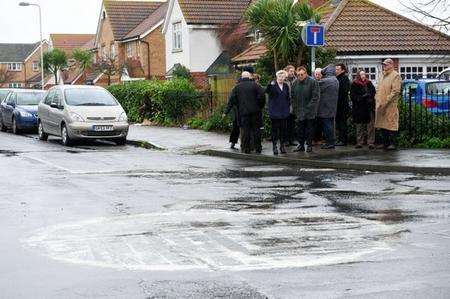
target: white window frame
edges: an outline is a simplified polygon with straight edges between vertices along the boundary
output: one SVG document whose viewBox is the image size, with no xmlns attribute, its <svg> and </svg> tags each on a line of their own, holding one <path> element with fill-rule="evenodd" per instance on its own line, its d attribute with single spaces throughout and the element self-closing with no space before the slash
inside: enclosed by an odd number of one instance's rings
<svg viewBox="0 0 450 299">
<path fill-rule="evenodd" d="M 349 70 L 350 70 L 349 74 L 351 78 L 351 79 L 355 79 L 356 75 L 356 72 L 360 70 L 364 70 L 369 80 L 370 80 L 375 86 L 378 79 L 379 73 L 379 65 L 373 64 L 363 64 L 359 65 L 350 65 Z"/>
<path fill-rule="evenodd" d="M 11 71 L 21 71 L 22 69 L 22 63 L 8 63 L 8 70 Z"/>
<path fill-rule="evenodd" d="M 172 23 L 172 48 L 173 52 L 178 52 L 182 51 L 182 45 L 183 47 L 182 38 L 182 23 L 181 21 L 177 21 L 177 22 Z"/>
<path fill-rule="evenodd" d="M 132 44 L 133 44 L 132 42 L 128 42 L 127 44 L 126 42 L 126 54 L 128 58 L 129 58 L 133 57 L 133 53 Z"/>
<path fill-rule="evenodd" d="M 425 65 L 424 66 L 424 76 L 427 78 L 436 78 L 439 74 L 442 71 L 450 67 L 450 65 L 449 64 L 445 65 L 440 64 L 436 64 L 430 65 L 432 64 L 427 64 Z M 437 70 L 437 72 L 434 71 Z M 430 69 L 430 73 L 429 71 Z"/>
<path fill-rule="evenodd" d="M 32 70 L 36 72 L 39 71 L 39 62 L 37 61 L 33 61 L 32 66 Z"/>
<path fill-rule="evenodd" d="M 422 79 L 426 74 L 426 66 L 422 64 L 400 64 L 399 67 L 399 73 L 404 81 L 405 80 Z"/>
<path fill-rule="evenodd" d="M 22 88 L 22 83 L 18 83 L 14 82 L 15 83 L 10 83 L 8 84 L 9 88 Z"/>
</svg>

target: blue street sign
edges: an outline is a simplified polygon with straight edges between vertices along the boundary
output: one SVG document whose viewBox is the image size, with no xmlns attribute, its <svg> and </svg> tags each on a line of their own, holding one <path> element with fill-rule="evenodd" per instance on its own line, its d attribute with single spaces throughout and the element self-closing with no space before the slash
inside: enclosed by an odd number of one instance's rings
<svg viewBox="0 0 450 299">
<path fill-rule="evenodd" d="M 309 24 L 304 27 L 305 29 L 305 36 L 304 41 L 307 46 L 312 47 L 319 47 L 324 46 L 325 40 L 325 29 L 323 25 L 313 24 Z"/>
</svg>

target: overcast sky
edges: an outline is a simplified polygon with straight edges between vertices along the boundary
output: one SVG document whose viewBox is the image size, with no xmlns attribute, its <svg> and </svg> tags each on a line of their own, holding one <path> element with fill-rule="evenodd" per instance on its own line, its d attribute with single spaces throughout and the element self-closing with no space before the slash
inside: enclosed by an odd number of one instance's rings
<svg viewBox="0 0 450 299">
<path fill-rule="evenodd" d="M 31 0 L 41 5 L 42 9 L 44 38 L 47 39 L 50 33 L 95 33 L 96 29 L 102 0 Z M 6 43 L 35 42 L 39 40 L 39 30 L 38 11 L 37 7 L 19 7 L 19 0 L 0 0 L 0 42 Z M 377 3 L 403 14 L 409 14 L 401 6 L 397 0 L 371 0 Z"/>
</svg>

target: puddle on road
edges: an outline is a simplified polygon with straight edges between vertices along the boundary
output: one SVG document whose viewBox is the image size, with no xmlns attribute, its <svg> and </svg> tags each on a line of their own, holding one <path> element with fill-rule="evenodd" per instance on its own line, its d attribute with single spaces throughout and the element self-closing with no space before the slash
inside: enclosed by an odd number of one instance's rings
<svg viewBox="0 0 450 299">
<path fill-rule="evenodd" d="M 14 157 L 18 155 L 19 153 L 19 152 L 8 150 L 0 150 L 0 155 L 2 155 L 8 157 Z"/>
</svg>

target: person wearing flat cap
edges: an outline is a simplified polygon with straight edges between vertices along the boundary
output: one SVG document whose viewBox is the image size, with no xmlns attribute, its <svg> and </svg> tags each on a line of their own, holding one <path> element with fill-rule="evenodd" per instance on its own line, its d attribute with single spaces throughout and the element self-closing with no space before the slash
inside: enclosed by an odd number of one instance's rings
<svg viewBox="0 0 450 299">
<path fill-rule="evenodd" d="M 401 90 L 402 80 L 399 74 L 394 68 L 394 61 L 391 59 L 386 59 L 383 63 L 383 71 L 378 81 L 375 99 L 376 104 L 375 128 L 380 129 L 383 137 L 383 144 L 376 148 L 383 148 L 387 150 L 396 150 L 395 139 L 399 126 L 399 118 L 398 101 L 401 95 Z"/>
</svg>

